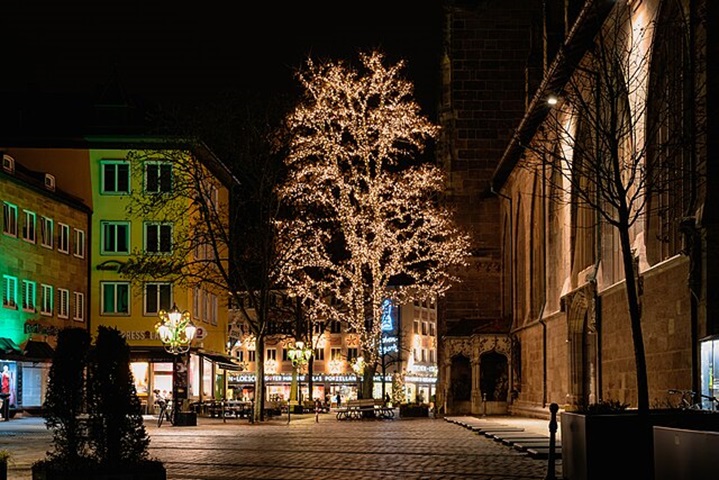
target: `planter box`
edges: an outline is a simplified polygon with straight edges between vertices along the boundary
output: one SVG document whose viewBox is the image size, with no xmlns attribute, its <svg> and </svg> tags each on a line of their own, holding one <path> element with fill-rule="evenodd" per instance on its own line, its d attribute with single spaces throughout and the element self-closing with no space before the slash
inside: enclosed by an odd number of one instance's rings
<svg viewBox="0 0 719 480">
<path fill-rule="evenodd" d="M 197 426 L 197 414 L 194 412 L 177 412 L 174 421 L 173 426 Z"/>
<path fill-rule="evenodd" d="M 108 467 L 100 466 L 71 467 L 61 468 L 46 462 L 38 462 L 32 466 L 32 480 L 75 480 L 79 479 L 88 480 L 167 480 L 166 470 L 162 462 L 149 460 L 139 464 Z"/>
<path fill-rule="evenodd" d="M 674 410 L 654 410 L 643 420 L 636 411 L 628 411 L 609 414 L 585 414 L 565 411 L 561 415 L 562 469 L 564 479 L 579 480 L 604 480 L 617 477 L 623 472 L 641 472 L 642 476 L 635 479 L 654 480 L 653 426 L 662 426 L 680 428 L 695 428 L 705 430 L 719 429 L 719 416 L 711 412 L 686 412 Z"/>
<path fill-rule="evenodd" d="M 429 417 L 429 409 L 428 405 L 416 405 L 404 404 L 400 406 L 400 417 Z"/>
<path fill-rule="evenodd" d="M 655 480 L 669 480 L 709 478 L 715 477 L 719 471 L 719 432 L 680 429 L 667 427 L 654 427 L 654 456 Z"/>
</svg>

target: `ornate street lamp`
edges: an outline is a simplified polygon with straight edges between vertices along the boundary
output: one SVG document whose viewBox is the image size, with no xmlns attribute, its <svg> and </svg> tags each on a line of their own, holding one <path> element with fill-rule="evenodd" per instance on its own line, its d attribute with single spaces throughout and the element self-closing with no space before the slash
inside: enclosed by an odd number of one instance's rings
<svg viewBox="0 0 719 480">
<path fill-rule="evenodd" d="M 188 373 L 188 359 L 182 357 L 190 350 L 191 343 L 195 336 L 197 329 L 192 322 L 188 311 L 180 311 L 174 303 L 170 311 L 161 310 L 158 314 L 160 321 L 154 326 L 166 351 L 174 355 L 173 366 L 173 404 L 172 413 L 173 425 L 179 425 L 180 400 L 187 398 Z"/>
<path fill-rule="evenodd" d="M 290 413 L 293 405 L 299 405 L 298 384 L 298 380 L 297 376 L 298 370 L 307 363 L 312 355 L 312 349 L 305 346 L 304 342 L 300 341 L 296 341 L 294 346 L 288 347 L 288 356 L 292 363 L 293 368 L 292 375 L 292 381 L 290 393 L 290 399 L 288 403 L 288 424 L 290 421 Z"/>
<path fill-rule="evenodd" d="M 191 343 L 195 336 L 197 329 L 192 322 L 188 311 L 180 312 L 175 303 L 169 312 L 162 309 L 158 314 L 160 321 L 154 326 L 167 352 L 176 355 L 184 354 L 189 351 Z"/>
</svg>

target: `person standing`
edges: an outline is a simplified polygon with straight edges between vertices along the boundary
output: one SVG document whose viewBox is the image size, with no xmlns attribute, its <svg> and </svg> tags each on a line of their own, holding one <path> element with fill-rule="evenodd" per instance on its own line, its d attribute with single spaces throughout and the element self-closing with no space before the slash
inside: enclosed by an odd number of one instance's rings
<svg viewBox="0 0 719 480">
<path fill-rule="evenodd" d="M 0 395 L 2 419 L 8 422 L 9 418 L 9 408 L 12 401 L 12 392 L 11 390 L 12 380 L 8 365 L 4 364 L 2 371 L 0 385 Z"/>
<path fill-rule="evenodd" d="M 341 405 L 341 397 L 339 391 L 336 396 L 336 402 L 338 409 Z"/>
</svg>

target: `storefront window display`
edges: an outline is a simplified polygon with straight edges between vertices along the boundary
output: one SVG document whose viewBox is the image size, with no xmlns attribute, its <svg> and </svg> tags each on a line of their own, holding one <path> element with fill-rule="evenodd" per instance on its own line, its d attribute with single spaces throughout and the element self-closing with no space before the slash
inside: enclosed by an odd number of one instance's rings
<svg viewBox="0 0 719 480">
<path fill-rule="evenodd" d="M 212 374 L 213 370 L 212 361 L 202 358 L 202 399 L 208 399 L 212 397 L 213 393 L 213 376 Z"/>
<path fill-rule="evenodd" d="M 22 408 L 38 408 L 43 405 L 47 388 L 47 380 L 49 375 L 50 363 L 36 363 L 22 362 L 22 384 L 21 388 L 22 396 Z"/>
<path fill-rule="evenodd" d="M 148 370 L 149 370 L 147 362 L 133 362 L 130 366 L 132 374 L 134 379 L 136 391 L 139 396 L 147 396 L 148 392 Z"/>
<path fill-rule="evenodd" d="M 166 393 L 172 392 L 172 387 L 173 363 L 152 363 L 153 371 L 153 376 L 152 381 L 153 389 L 158 389 L 167 397 Z"/>
<path fill-rule="evenodd" d="M 710 397 L 719 398 L 719 337 L 713 337 L 701 342 L 701 393 L 706 396 Z M 714 404 L 708 399 L 702 397 L 703 408 L 710 409 L 719 407 L 715 402 Z"/>
<path fill-rule="evenodd" d="M 0 385 L 0 397 L 4 402 L 7 401 L 11 409 L 17 407 L 17 392 L 16 388 L 17 370 L 16 362 L 3 362 L 0 373 L 1 384 Z"/>
<path fill-rule="evenodd" d="M 199 398 L 200 394 L 200 358 L 196 355 L 191 355 L 190 357 L 188 374 L 189 378 L 189 398 Z"/>
</svg>

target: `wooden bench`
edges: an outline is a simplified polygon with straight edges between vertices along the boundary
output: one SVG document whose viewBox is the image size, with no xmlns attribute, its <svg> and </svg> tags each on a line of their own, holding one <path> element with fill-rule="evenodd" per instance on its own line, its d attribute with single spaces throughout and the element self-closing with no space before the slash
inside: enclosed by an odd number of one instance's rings
<svg viewBox="0 0 719 480">
<path fill-rule="evenodd" d="M 360 420 L 366 418 L 371 418 L 390 419 L 394 418 L 394 409 L 383 405 L 381 400 L 369 399 L 348 400 L 346 407 L 338 408 L 336 416 L 337 420 Z"/>
</svg>

